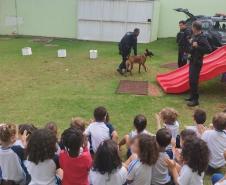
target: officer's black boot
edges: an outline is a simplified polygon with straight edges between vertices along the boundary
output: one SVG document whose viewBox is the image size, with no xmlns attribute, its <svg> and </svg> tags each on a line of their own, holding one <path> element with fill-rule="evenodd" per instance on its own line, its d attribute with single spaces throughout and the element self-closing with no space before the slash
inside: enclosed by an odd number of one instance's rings
<svg viewBox="0 0 226 185">
<path fill-rule="evenodd" d="M 193 96 L 192 100 L 187 103 L 188 106 L 190 107 L 194 107 L 199 105 L 199 100 L 198 102 L 199 96 L 198 94 L 197 94 Z"/>
<path fill-rule="evenodd" d="M 192 97 L 187 97 L 189 98 L 185 98 L 185 101 L 192 101 Z"/>
</svg>

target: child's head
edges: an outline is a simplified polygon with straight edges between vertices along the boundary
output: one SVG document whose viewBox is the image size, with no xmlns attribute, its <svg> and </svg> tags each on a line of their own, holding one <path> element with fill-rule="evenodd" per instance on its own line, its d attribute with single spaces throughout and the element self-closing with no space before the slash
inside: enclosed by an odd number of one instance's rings
<svg viewBox="0 0 226 185">
<path fill-rule="evenodd" d="M 45 129 L 47 129 L 51 131 L 57 136 L 58 132 L 58 128 L 56 123 L 52 121 L 50 122 L 49 122 L 45 125 Z"/>
<path fill-rule="evenodd" d="M 32 133 L 36 130 L 38 129 L 32 124 L 21 124 L 20 126 L 19 124 L 18 133 L 19 138 L 23 135 L 26 130 L 28 137 L 27 138 L 27 142 L 29 140 Z"/>
<path fill-rule="evenodd" d="M 70 129 L 67 129 L 63 132 L 62 137 L 63 144 L 65 148 L 71 157 L 77 157 L 79 154 L 81 146 L 82 148 L 83 140 L 83 134 L 81 130 L 73 128 L 68 128 Z"/>
<path fill-rule="evenodd" d="M 94 117 L 96 122 L 105 122 L 106 120 L 107 112 L 106 108 L 102 107 L 97 107 L 94 111 Z"/>
<path fill-rule="evenodd" d="M 11 135 L 11 142 L 14 143 L 16 142 L 17 136 L 17 126 L 14 124 L 7 124 L 8 127 L 10 131 Z"/>
<path fill-rule="evenodd" d="M 208 166 L 210 153 L 207 145 L 202 139 L 195 137 L 194 138 L 188 139 L 185 142 L 182 148 L 182 153 L 181 153 L 184 163 L 188 165 L 192 170 L 193 172 L 197 172 L 201 177 L 202 172 L 204 172 L 207 168 Z"/>
<path fill-rule="evenodd" d="M 11 131 L 9 127 L 7 126 L 9 125 L 3 124 L 5 125 L 1 125 L 0 128 L 0 141 L 1 145 L 3 145 L 5 147 L 11 144 Z"/>
<path fill-rule="evenodd" d="M 193 114 L 194 118 L 194 119 L 196 123 L 197 124 L 204 124 L 206 121 L 206 112 L 204 110 L 200 109 L 196 109 L 194 112 L 194 116 Z"/>
<path fill-rule="evenodd" d="M 184 143 L 187 139 L 197 137 L 197 136 L 196 132 L 191 129 L 185 129 L 181 131 L 180 136 L 180 144 L 182 147 Z"/>
<path fill-rule="evenodd" d="M 117 145 L 114 141 L 110 140 L 106 140 L 99 146 L 95 155 L 93 169 L 98 172 L 102 174 L 108 173 L 109 174 L 120 168 L 121 168 L 122 164 L 119 154 Z"/>
<path fill-rule="evenodd" d="M 72 118 L 70 125 L 70 127 L 81 130 L 83 133 L 85 130 L 86 124 L 87 124 L 85 120 L 79 117 L 74 117 L 76 118 Z"/>
<path fill-rule="evenodd" d="M 161 118 L 164 123 L 167 124 L 171 125 L 174 124 L 178 117 L 178 113 L 175 109 L 171 108 L 165 108 L 161 110 L 160 115 Z"/>
<path fill-rule="evenodd" d="M 212 121 L 213 123 L 214 128 L 218 131 L 222 131 L 226 129 L 226 113 L 221 113 L 223 112 L 219 113 L 218 113 L 214 116 Z"/>
<path fill-rule="evenodd" d="M 30 135 L 30 138 L 28 142 L 27 149 L 28 160 L 36 164 L 37 164 L 40 162 L 42 162 L 48 159 L 53 159 L 56 151 L 56 140 L 57 142 L 56 136 L 53 132 L 47 129 L 39 129 L 35 131 Z"/>
<path fill-rule="evenodd" d="M 134 119 L 134 126 L 136 129 L 138 133 L 140 133 L 146 128 L 147 124 L 147 120 L 145 116 L 140 114 L 141 115 L 137 115 Z"/>
<path fill-rule="evenodd" d="M 145 134 L 141 134 L 136 137 L 133 144 L 133 152 L 137 154 L 141 162 L 144 164 L 150 165 L 150 166 L 156 163 L 157 159 L 158 159 L 159 153 L 155 137 Z"/>
<path fill-rule="evenodd" d="M 165 148 L 170 144 L 172 139 L 172 135 L 170 130 L 165 128 L 163 128 L 159 130 L 158 131 L 156 135 L 156 138 L 157 142 L 160 147 Z"/>
</svg>

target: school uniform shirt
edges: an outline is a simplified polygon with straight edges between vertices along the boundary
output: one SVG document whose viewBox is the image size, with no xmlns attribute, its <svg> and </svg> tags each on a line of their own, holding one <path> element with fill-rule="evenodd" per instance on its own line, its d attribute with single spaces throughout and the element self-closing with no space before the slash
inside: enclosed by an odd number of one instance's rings
<svg viewBox="0 0 226 185">
<path fill-rule="evenodd" d="M 29 185 L 55 185 L 56 183 L 56 170 L 59 169 L 59 160 L 57 156 L 56 155 L 54 159 L 49 159 L 42 162 L 37 163 L 39 164 L 32 163 L 34 162 L 28 161 L 26 162 L 27 168 L 28 171 L 31 176 L 31 183 L 30 181 Z"/>
<path fill-rule="evenodd" d="M 64 173 L 62 183 L 62 185 L 89 185 L 88 176 L 90 170 L 92 165 L 92 159 L 88 149 L 84 149 L 80 154 L 78 157 L 70 157 L 67 151 L 64 151 L 66 150 L 61 151 L 59 159 L 60 159 L 60 166 Z"/>
<path fill-rule="evenodd" d="M 159 157 L 156 163 L 153 167 L 152 170 L 152 178 L 151 185 L 160 185 L 168 183 L 171 181 L 171 177 L 169 175 L 169 171 L 165 163 L 165 159 L 168 158 L 169 160 L 169 157 L 166 152 L 160 152 L 159 155 Z"/>
<path fill-rule="evenodd" d="M 137 130 L 134 130 L 129 133 L 129 137 L 131 140 L 135 138 L 138 134 L 138 133 Z M 145 134 L 152 135 L 146 130 L 144 130 L 140 133 L 139 134 Z"/>
<path fill-rule="evenodd" d="M 18 147 L 13 147 L 15 146 L 7 148 L 0 147 L 0 162 L 1 174 L 1 178 L 4 180 L 11 180 L 15 182 L 20 185 L 25 185 L 26 183 L 26 174 L 22 167 L 22 159 L 20 158 L 21 152 L 20 148 Z"/>
<path fill-rule="evenodd" d="M 130 164 L 128 168 L 128 170 L 127 181 L 128 181 L 130 185 L 149 185 L 151 184 L 152 176 L 152 166 L 147 165 L 142 163 L 138 158 L 137 160 L 133 160 Z"/>
<path fill-rule="evenodd" d="M 178 184 L 181 185 L 203 185 L 203 183 L 204 173 L 202 173 L 201 177 L 197 172 L 193 172 L 191 168 L 187 165 L 183 165 L 183 166 L 180 172 L 180 176 L 178 178 Z"/>
<path fill-rule="evenodd" d="M 226 133 L 214 130 L 208 130 L 203 133 L 202 138 L 207 144 L 210 151 L 210 160 L 209 165 L 214 168 L 218 168 L 223 167 L 226 163 L 224 156 L 224 152 L 226 149 Z"/>
<path fill-rule="evenodd" d="M 174 124 L 168 125 L 170 124 L 164 124 L 165 128 L 169 129 L 171 132 L 172 136 L 172 140 L 176 142 L 176 139 L 179 134 L 179 122 L 177 121 L 175 121 Z M 171 144 L 167 146 L 166 149 L 167 150 L 172 150 L 172 144 Z"/>
<path fill-rule="evenodd" d="M 90 148 L 93 150 L 94 154 L 97 150 L 97 149 L 102 142 L 106 140 L 111 139 L 111 129 L 106 123 L 102 122 L 93 122 L 87 127 L 85 131 L 85 135 L 87 135 L 90 139 Z"/>
<path fill-rule="evenodd" d="M 125 167 L 120 167 L 122 168 L 118 169 L 111 174 L 102 174 L 96 171 L 91 170 L 90 175 L 89 173 L 90 185 L 122 185 L 126 183 L 127 177 L 127 171 Z"/>
<path fill-rule="evenodd" d="M 215 185 L 226 185 L 226 180 L 224 180 L 224 181 L 216 183 Z"/>
</svg>

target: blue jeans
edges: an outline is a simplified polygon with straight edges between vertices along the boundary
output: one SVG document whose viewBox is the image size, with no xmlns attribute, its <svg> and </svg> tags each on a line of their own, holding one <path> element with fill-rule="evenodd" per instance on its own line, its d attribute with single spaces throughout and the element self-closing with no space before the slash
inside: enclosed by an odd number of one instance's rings
<svg viewBox="0 0 226 185">
<path fill-rule="evenodd" d="M 212 178 L 212 183 L 213 185 L 220 181 L 223 177 L 224 179 L 224 175 L 220 173 L 217 173 L 213 175 Z"/>
</svg>

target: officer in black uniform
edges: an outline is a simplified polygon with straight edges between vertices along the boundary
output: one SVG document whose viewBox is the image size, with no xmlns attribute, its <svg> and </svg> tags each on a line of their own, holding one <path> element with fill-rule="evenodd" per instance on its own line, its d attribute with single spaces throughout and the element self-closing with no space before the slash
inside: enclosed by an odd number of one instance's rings
<svg viewBox="0 0 226 185">
<path fill-rule="evenodd" d="M 203 62 L 203 57 L 204 55 L 209 53 L 212 52 L 212 49 L 205 35 L 203 34 L 202 29 L 202 23 L 198 21 L 195 21 L 192 26 L 192 30 L 193 34 L 191 39 L 190 42 L 191 45 L 190 50 L 190 54 L 189 75 L 190 93 L 191 93 L 189 98 L 185 100 L 189 101 L 187 105 L 190 106 L 195 106 L 199 105 L 199 101 L 198 84 L 199 80 L 200 72 L 202 68 Z"/>
<path fill-rule="evenodd" d="M 187 64 L 188 56 L 189 47 L 190 45 L 189 40 L 191 39 L 192 31 L 191 29 L 187 27 L 186 22 L 182 20 L 182 21 L 179 22 L 179 25 L 180 31 L 177 35 L 178 51 L 178 66 L 179 68 Z"/>
<path fill-rule="evenodd" d="M 119 44 L 119 53 L 122 57 L 122 61 L 117 70 L 120 74 L 123 74 L 125 69 L 126 69 L 126 61 L 128 57 L 131 53 L 131 49 L 135 50 L 134 51 L 134 55 L 137 55 L 137 37 L 139 36 L 140 30 L 137 28 L 135 28 L 133 32 L 127 32 L 121 40 Z"/>
</svg>

